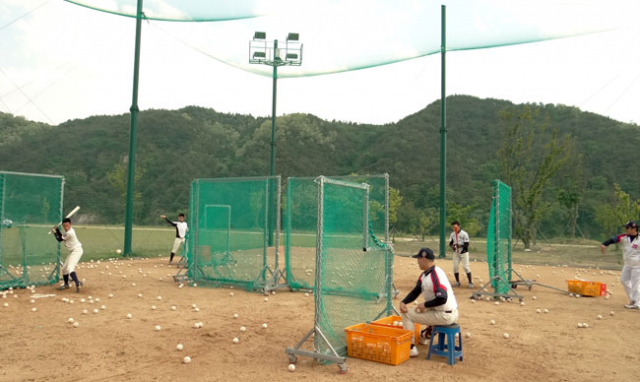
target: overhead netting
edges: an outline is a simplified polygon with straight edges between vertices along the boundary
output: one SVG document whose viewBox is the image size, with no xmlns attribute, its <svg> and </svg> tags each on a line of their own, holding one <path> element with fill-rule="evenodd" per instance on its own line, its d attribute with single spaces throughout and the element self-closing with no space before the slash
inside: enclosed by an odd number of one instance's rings
<svg viewBox="0 0 640 382">
<path fill-rule="evenodd" d="M 58 264 L 60 260 L 60 246 L 53 235 L 48 234 L 51 228 L 62 220 L 62 201 L 64 180 L 61 176 L 0 172 L 0 290 L 12 287 L 25 287 L 31 285 L 43 285 L 58 282 Z"/>
<path fill-rule="evenodd" d="M 188 0 L 145 0 L 141 17 L 150 20 L 191 22 L 218 21 L 188 25 L 162 25 L 163 30 L 169 35 L 198 51 L 235 67 L 271 77 L 271 69 L 264 65 L 250 65 L 247 47 L 257 31 L 266 33 L 263 39 L 255 39 L 265 44 L 265 53 L 272 54 L 273 41 L 279 39 L 283 62 L 287 60 L 287 49 L 294 49 L 302 60 L 302 65 L 288 68 L 280 73 L 279 77 L 300 77 L 362 69 L 407 60 L 441 52 L 441 4 L 447 7 L 447 51 L 476 49 L 533 42 L 587 34 L 636 25 L 637 5 L 633 0 L 576 0 L 568 1 L 546 0 L 531 1 L 519 0 L 448 0 L 436 1 L 359 0 L 349 1 L 328 0 L 311 2 L 292 0 L 260 1 L 256 0 L 214 1 Z M 72 3 L 102 11 L 136 18 L 136 0 L 66 0 Z"/>
<path fill-rule="evenodd" d="M 272 270 L 270 263 L 277 256 L 280 231 L 277 212 L 280 208 L 280 177 L 262 177 L 260 178 L 237 178 L 199 179 L 191 183 L 191 190 L 188 249 L 189 276 L 194 282 L 207 281 L 217 284 L 238 285 L 250 290 L 263 288 Z"/>
<path fill-rule="evenodd" d="M 287 179 L 285 204 L 283 214 L 284 244 L 286 264 L 286 275 L 287 283 L 291 289 L 313 289 L 314 285 L 315 255 L 317 241 L 318 187 L 314 177 L 291 177 Z M 375 235 L 382 240 L 388 240 L 388 201 L 389 179 L 388 174 L 378 174 L 374 175 L 331 176 L 330 179 L 343 180 L 360 183 L 365 183 L 369 185 L 369 209 L 370 223 Z M 392 256 L 388 261 L 393 262 Z"/>
<path fill-rule="evenodd" d="M 318 255 L 316 259 L 317 283 L 315 291 L 316 313 L 316 326 L 320 328 L 332 347 L 341 355 L 346 355 L 346 337 L 344 329 L 349 326 L 367 321 L 372 321 L 392 311 L 389 274 L 391 270 L 386 259 L 390 254 L 390 248 L 378 241 L 369 225 L 369 208 L 368 197 L 369 185 L 319 177 L 318 206 L 320 217 L 318 221 Z M 328 347 L 324 342 L 316 341 L 316 350 L 327 353 Z"/>
<path fill-rule="evenodd" d="M 487 259 L 490 277 L 498 276 L 502 281 L 497 280 L 493 280 L 492 284 L 496 294 L 507 294 L 509 291 L 509 284 L 512 274 L 511 251 L 511 229 L 512 225 L 511 214 L 511 188 L 507 185 L 496 179 L 493 184 L 493 196 L 487 234 Z"/>
</svg>

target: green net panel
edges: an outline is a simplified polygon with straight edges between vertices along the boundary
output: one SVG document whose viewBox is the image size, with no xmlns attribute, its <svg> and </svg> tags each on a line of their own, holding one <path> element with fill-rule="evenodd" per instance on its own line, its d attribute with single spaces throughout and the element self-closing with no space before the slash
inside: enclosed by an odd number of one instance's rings
<svg viewBox="0 0 640 382">
<path fill-rule="evenodd" d="M 314 284 L 315 257 L 317 222 L 318 187 L 315 178 L 307 177 L 288 177 L 283 217 L 287 284 L 292 290 L 303 289 L 312 289 Z M 388 200 L 389 180 L 388 173 L 379 175 L 345 176 L 329 177 L 333 179 L 369 184 L 369 205 L 370 223 L 376 236 L 388 241 Z"/>
<path fill-rule="evenodd" d="M 238 285 L 250 290 L 263 288 L 277 258 L 279 237 L 278 211 L 280 207 L 280 177 L 263 177 L 261 178 L 239 178 L 199 179 L 191 183 L 190 218 L 190 230 L 188 244 L 189 277 L 195 282 L 208 281 L 218 284 Z"/>
<path fill-rule="evenodd" d="M 496 179 L 493 184 L 493 197 L 488 225 L 487 242 L 487 260 L 491 279 L 497 276 L 504 282 L 495 279 L 492 283 L 496 294 L 507 294 L 509 291 L 509 284 L 512 274 L 511 251 L 511 188 L 507 185 Z"/>
<path fill-rule="evenodd" d="M 632 0 L 576 0 L 568 1 L 548 0 L 526 1 L 504 0 L 465 0 L 415 1 L 379 0 L 357 1 L 236 0 L 232 1 L 173 0 L 143 1 L 143 17 L 148 20 L 182 21 L 191 23 L 151 23 L 166 32 L 168 38 L 177 40 L 196 51 L 243 70 L 267 76 L 272 76 L 272 69 L 265 65 L 250 65 L 249 60 L 249 42 L 257 31 L 266 32 L 262 38 L 256 38 L 252 48 L 269 60 L 273 59 L 273 41 L 278 38 L 282 61 L 288 61 L 292 50 L 303 65 L 290 67 L 278 73 L 279 77 L 298 77 L 350 71 L 394 63 L 441 52 L 441 4 L 447 7 L 447 51 L 477 49 L 535 42 L 599 32 L 637 25 L 637 4 Z M 66 0 L 72 3 L 102 11 L 136 18 L 137 0 Z M 288 38 L 291 31 L 297 34 L 296 39 Z M 196 21 L 218 21 L 209 23 L 192 23 Z M 331 20 L 329 28 L 325 20 Z"/>
<path fill-rule="evenodd" d="M 333 348 L 341 355 L 346 354 L 346 337 L 344 329 L 349 326 L 367 321 L 371 321 L 392 311 L 389 275 L 391 271 L 387 258 L 391 256 L 390 248 L 378 241 L 369 225 L 370 219 L 368 197 L 369 185 L 319 177 L 318 194 L 318 255 L 316 259 L 316 286 L 315 290 L 316 314 L 315 324 L 323 333 Z M 321 352 L 328 352 L 327 344 L 316 339 L 316 349 Z"/>
<path fill-rule="evenodd" d="M 58 266 L 60 259 L 60 247 L 54 236 L 48 234 L 49 230 L 62 220 L 62 206 L 64 178 L 60 176 L 0 172 L 0 290 L 12 287 L 25 287 L 31 285 L 43 285 L 58 282 Z"/>
</svg>

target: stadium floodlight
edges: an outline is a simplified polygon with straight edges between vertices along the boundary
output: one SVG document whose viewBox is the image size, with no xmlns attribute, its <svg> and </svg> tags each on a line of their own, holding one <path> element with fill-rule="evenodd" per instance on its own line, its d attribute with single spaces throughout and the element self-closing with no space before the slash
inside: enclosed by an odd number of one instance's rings
<svg viewBox="0 0 640 382">
<path fill-rule="evenodd" d="M 255 32 L 254 37 L 249 44 L 249 63 L 267 65 L 273 68 L 273 79 L 271 127 L 271 138 L 270 167 L 269 176 L 275 176 L 276 142 L 275 143 L 276 119 L 277 79 L 277 70 L 279 66 L 300 66 L 302 63 L 302 51 L 303 45 L 299 41 L 299 33 L 289 33 L 285 42 L 284 47 L 279 47 L 278 40 L 266 41 L 266 32 Z M 272 245 L 272 235 L 269 235 L 269 244 Z M 270 222 L 270 228 L 274 225 Z"/>
</svg>

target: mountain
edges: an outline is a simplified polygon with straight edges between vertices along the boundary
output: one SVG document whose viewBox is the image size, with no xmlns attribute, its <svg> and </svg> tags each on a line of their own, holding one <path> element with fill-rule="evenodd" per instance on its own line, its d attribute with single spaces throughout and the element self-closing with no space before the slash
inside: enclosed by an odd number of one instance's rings
<svg viewBox="0 0 640 382">
<path fill-rule="evenodd" d="M 437 209 L 439 202 L 440 108 L 439 101 L 395 123 L 380 125 L 368 125 L 337 121 L 327 121 L 309 114 L 292 114 L 279 117 L 277 123 L 277 172 L 284 177 L 299 176 L 389 173 L 392 187 L 399 189 L 404 199 L 402 208 L 414 210 Z M 270 118 L 221 113 L 211 109 L 192 106 L 176 110 L 146 110 L 139 114 L 135 221 L 140 224 L 152 222 L 160 212 L 169 214 L 186 210 L 190 181 L 196 178 L 253 176 L 269 174 Z M 128 156 L 130 118 L 128 114 L 71 120 L 55 126 L 30 121 L 0 112 L 0 170 L 64 175 L 66 179 L 65 204 L 82 205 L 83 211 L 99 223 L 121 223 L 124 216 L 123 178 Z M 600 237 L 602 229 L 594 222 L 594 207 L 607 202 L 613 193 L 613 182 L 617 183 L 634 198 L 640 197 L 640 178 L 634 158 L 640 143 L 640 127 L 563 105 L 529 104 L 549 118 L 549 126 L 574 136 L 577 153 L 582 154 L 584 191 L 578 224 L 587 236 Z M 491 195 L 491 181 L 501 176 L 497 152 L 502 144 L 499 111 L 519 106 L 507 101 L 458 95 L 447 98 L 447 191 L 449 200 L 463 206 L 474 206 L 471 214 L 486 225 Z M 562 209 L 555 200 L 561 179 L 547 189 L 546 197 L 554 206 L 544 223 L 546 237 L 560 235 L 566 223 Z M 397 229 L 407 229 L 409 222 L 399 220 Z"/>
</svg>

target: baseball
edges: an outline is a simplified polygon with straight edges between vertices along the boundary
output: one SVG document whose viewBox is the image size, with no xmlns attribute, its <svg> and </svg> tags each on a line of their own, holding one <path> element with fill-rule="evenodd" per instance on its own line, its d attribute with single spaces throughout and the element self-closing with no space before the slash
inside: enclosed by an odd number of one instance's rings
<svg viewBox="0 0 640 382">
<path fill-rule="evenodd" d="M 160 331 L 161 330 L 161 326 L 157 325 L 156 324 L 155 329 L 156 331 Z"/>
<path fill-rule="evenodd" d="M 142 294 L 138 294 L 138 298 L 142 298 Z"/>
<path fill-rule="evenodd" d="M 549 310 L 548 309 L 544 309 L 543 312 L 545 313 L 549 313 Z"/>
<path fill-rule="evenodd" d="M 602 320 L 603 318 L 603 316 L 601 315 L 597 315 L 597 319 Z"/>
<path fill-rule="evenodd" d="M 309 293 L 305 293 L 305 296 L 308 297 L 309 295 Z"/>
<path fill-rule="evenodd" d="M 232 292 L 230 292 L 230 296 L 232 296 L 233 298 L 234 294 L 233 292 Z"/>
<path fill-rule="evenodd" d="M 93 312 L 95 314 L 99 313 L 99 310 L 98 309 L 94 309 Z"/>
<path fill-rule="evenodd" d="M 31 309 L 32 312 L 36 312 L 37 311 L 37 307 L 36 309 L 35 307 Z"/>
<path fill-rule="evenodd" d="M 154 306 L 153 304 L 151 307 L 152 310 L 155 310 L 156 308 L 155 304 Z"/>
<path fill-rule="evenodd" d="M 536 313 L 541 313 L 541 310 L 540 309 L 536 309 Z"/>
<path fill-rule="evenodd" d="M 288 366 L 288 370 L 291 372 L 295 371 L 295 365 L 293 364 L 289 364 Z"/>
<path fill-rule="evenodd" d="M 496 305 L 500 305 L 500 303 L 496 301 L 495 304 Z"/>
<path fill-rule="evenodd" d="M 189 356 L 185 356 L 183 360 L 183 363 L 187 364 L 191 362 L 191 358 Z"/>
<path fill-rule="evenodd" d="M 195 283 L 194 282 L 193 287 L 197 287 L 197 283 Z"/>
<path fill-rule="evenodd" d="M 583 323 L 583 328 L 587 328 L 590 326 L 586 323 Z"/>
<path fill-rule="evenodd" d="M 532 299 L 535 300 L 538 298 L 536 296 L 532 296 Z"/>
<path fill-rule="evenodd" d="M 475 299 L 472 299 L 471 302 L 473 305 L 475 303 Z"/>
<path fill-rule="evenodd" d="M 113 298 L 115 296 L 113 294 L 109 294 L 108 296 L 109 298 Z"/>
<path fill-rule="evenodd" d="M 130 313 L 128 313 L 126 317 L 128 318 L 126 319 L 131 319 L 132 318 L 132 314 Z"/>
<path fill-rule="evenodd" d="M 237 319 L 239 316 L 238 314 L 234 314 L 233 317 Z"/>
<path fill-rule="evenodd" d="M 491 320 L 490 323 L 490 325 L 495 325 L 496 324 L 495 320 Z"/>
<path fill-rule="evenodd" d="M 106 310 L 106 306 L 104 305 L 102 305 L 100 309 L 102 310 Z"/>
<path fill-rule="evenodd" d="M 158 300 L 162 300 L 162 297 L 160 296 L 157 297 Z"/>
<path fill-rule="evenodd" d="M 238 344 L 239 343 L 239 339 L 237 338 L 233 338 L 232 342 L 235 344 Z"/>
<path fill-rule="evenodd" d="M 503 338 L 508 339 L 509 338 L 509 334 L 508 333 L 504 333 L 503 336 Z"/>
<path fill-rule="evenodd" d="M 116 251 L 117 254 L 121 254 L 122 251 L 119 249 L 117 250 Z"/>
<path fill-rule="evenodd" d="M 196 303 L 192 304 L 192 308 L 196 308 L 198 306 L 195 304 Z"/>
<path fill-rule="evenodd" d="M 74 319 L 73 318 L 69 318 L 68 321 L 69 323 L 73 323 L 74 321 Z"/>
<path fill-rule="evenodd" d="M 178 344 L 176 347 L 178 351 L 182 351 L 184 347 L 183 346 L 182 344 Z"/>
<path fill-rule="evenodd" d="M 79 327 L 79 323 L 78 322 L 74 322 L 73 325 L 75 328 Z"/>
<path fill-rule="evenodd" d="M 79 301 L 82 303 L 86 302 L 85 301 L 85 299 L 83 298 Z"/>
<path fill-rule="evenodd" d="M 468 332 L 466 333 L 465 334 L 465 338 L 470 338 L 471 336 L 472 335 Z"/>
<path fill-rule="evenodd" d="M 201 310 L 197 307 L 195 308 L 194 309 L 195 312 L 199 312 Z"/>
<path fill-rule="evenodd" d="M 35 300 L 33 299 L 31 299 L 30 302 L 31 303 L 33 303 L 31 304 L 35 303 Z"/>
<path fill-rule="evenodd" d="M 10 305 L 8 303 L 4 303 L 4 307 L 8 307 Z"/>
<path fill-rule="evenodd" d="M 526 304 L 522 301 L 521 303 L 520 301 L 520 305 L 523 306 Z"/>
<path fill-rule="evenodd" d="M 267 328 L 267 324 L 265 323 L 263 323 L 262 326 L 263 329 L 266 329 Z"/>
<path fill-rule="evenodd" d="M 583 328 L 583 324 L 582 323 L 578 323 L 577 326 L 579 328 Z"/>
<path fill-rule="evenodd" d="M 137 285 L 134 283 L 132 283 L 132 287 L 135 287 Z"/>
<path fill-rule="evenodd" d="M 268 302 L 268 297 L 265 297 L 264 300 L 264 302 Z"/>
<path fill-rule="evenodd" d="M 172 306 L 171 309 L 172 310 L 174 311 L 178 308 L 176 306 Z"/>
<path fill-rule="evenodd" d="M 243 332 L 247 331 L 246 330 L 246 329 L 243 325 L 241 328 L 240 326 L 240 331 Z"/>
<path fill-rule="evenodd" d="M 87 310 L 83 310 L 82 313 L 82 314 L 86 314 L 84 315 L 88 314 L 88 311 Z"/>
</svg>

